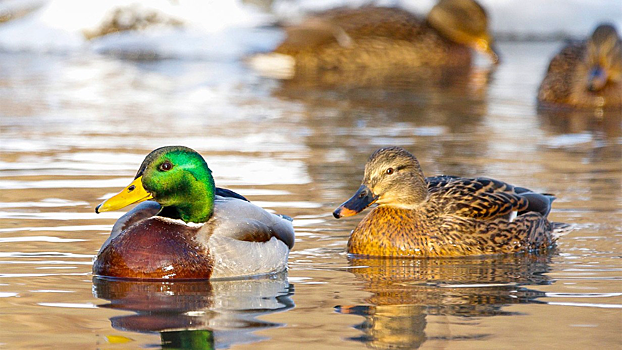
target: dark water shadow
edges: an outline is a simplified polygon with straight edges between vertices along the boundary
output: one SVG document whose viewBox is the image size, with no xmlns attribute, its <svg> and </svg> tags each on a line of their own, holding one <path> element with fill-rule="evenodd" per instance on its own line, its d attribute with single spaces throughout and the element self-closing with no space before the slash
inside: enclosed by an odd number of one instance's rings
<svg viewBox="0 0 622 350">
<path fill-rule="evenodd" d="M 113 280 L 93 277 L 93 293 L 95 297 L 110 301 L 98 307 L 134 312 L 133 314 L 110 317 L 112 327 L 122 331 L 146 333 L 160 333 L 161 342 L 162 349 L 227 348 L 237 343 L 250 343 L 265 340 L 266 337 L 255 335 L 257 331 L 286 325 L 261 320 L 257 318 L 271 313 L 287 311 L 295 306 L 291 298 L 294 292 L 293 285 L 289 284 L 286 273 L 262 278 L 225 281 L 143 281 Z"/>
<path fill-rule="evenodd" d="M 480 258 L 448 259 L 382 259 L 350 257 L 349 262 L 352 267 L 351 271 L 362 283 L 363 289 L 371 294 L 365 301 L 366 305 L 337 306 L 336 310 L 341 313 L 363 316 L 366 321 L 356 326 L 363 334 L 350 340 L 362 342 L 372 348 L 411 349 L 418 348 L 428 340 L 447 341 L 485 338 L 491 336 L 483 330 L 466 335 L 426 336 L 427 319 L 429 315 L 442 316 L 455 316 L 463 318 L 505 316 L 517 314 L 503 309 L 508 305 L 517 304 L 539 303 L 538 299 L 546 294 L 526 287 L 532 285 L 546 285 L 553 282 L 544 274 L 549 271 L 550 256 L 521 255 Z"/>
</svg>

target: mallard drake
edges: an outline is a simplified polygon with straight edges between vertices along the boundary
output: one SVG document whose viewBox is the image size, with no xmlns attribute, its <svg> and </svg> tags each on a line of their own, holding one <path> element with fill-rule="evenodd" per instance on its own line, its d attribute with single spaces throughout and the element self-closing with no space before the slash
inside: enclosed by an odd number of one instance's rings
<svg viewBox="0 0 622 350">
<path fill-rule="evenodd" d="M 342 8 L 329 10 L 311 17 L 299 25 L 286 28 L 287 37 L 271 54 L 257 55 L 251 60 L 251 64 L 262 71 L 273 72 L 278 71 L 282 77 L 303 71 L 342 70 L 366 68 L 379 68 L 394 69 L 398 67 L 440 67 L 469 65 L 471 61 L 470 48 L 487 54 L 494 63 L 499 63 L 499 58 L 493 47 L 493 40 L 487 29 L 487 16 L 485 11 L 475 0 L 441 0 L 429 13 L 425 21 L 407 11 L 397 8 L 368 6 L 359 8 Z"/>
<path fill-rule="evenodd" d="M 282 271 L 287 267 L 288 254 L 294 243 L 294 232 L 291 218 L 269 213 L 232 191 L 216 187 L 211 172 L 202 156 L 190 148 L 179 146 L 169 146 L 153 150 L 143 161 L 133 182 L 118 194 L 106 200 L 95 209 L 96 213 L 120 209 L 131 204 L 142 202 L 116 222 L 108 239 L 101 248 L 94 262 L 93 273 L 102 276 L 126 278 L 161 279 L 168 278 L 189 279 L 225 278 L 265 274 Z"/>
<path fill-rule="evenodd" d="M 550 222 L 546 219 L 554 197 L 488 178 L 464 178 L 452 176 L 425 177 L 416 158 L 406 150 L 398 147 L 381 148 L 372 154 L 365 167 L 363 183 L 355 194 L 332 213 L 337 218 L 354 215 L 374 203 L 379 204 L 358 225 L 351 234 L 347 248 L 349 253 L 373 256 L 413 257 L 448 257 L 522 252 L 548 249 L 553 245 L 564 225 Z"/>
<path fill-rule="evenodd" d="M 614 26 L 609 24 L 602 24 L 597 27 L 587 41 L 571 43 L 562 49 L 551 61 L 546 74 L 539 88 L 538 95 L 538 100 L 542 105 L 565 106 L 580 108 L 622 108 L 622 45 L 621 40 Z"/>
</svg>

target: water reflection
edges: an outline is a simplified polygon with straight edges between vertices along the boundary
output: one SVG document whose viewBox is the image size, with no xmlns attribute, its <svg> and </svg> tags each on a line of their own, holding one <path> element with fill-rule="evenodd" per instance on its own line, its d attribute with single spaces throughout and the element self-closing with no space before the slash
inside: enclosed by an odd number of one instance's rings
<svg viewBox="0 0 622 350">
<path fill-rule="evenodd" d="M 505 306 L 520 303 L 538 303 L 537 298 L 544 297 L 545 293 L 524 287 L 531 285 L 544 285 L 552 283 L 545 274 L 549 269 L 550 256 L 521 255 L 480 258 L 454 259 L 398 259 L 350 258 L 351 271 L 363 284 L 364 290 L 372 294 L 364 301 L 370 305 L 338 306 L 337 310 L 342 313 L 353 314 L 365 317 L 365 321 L 355 327 L 362 331 L 364 335 L 352 339 L 364 343 L 373 348 L 417 348 L 428 340 L 452 340 L 478 339 L 488 336 L 481 330 L 465 335 L 451 333 L 439 335 L 426 333 L 429 316 L 487 317 L 512 315 L 515 313 L 503 310 Z"/>
<path fill-rule="evenodd" d="M 343 71 L 339 70 L 330 70 L 313 73 L 298 74 L 291 79 L 281 80 L 283 89 L 335 89 L 344 90 L 356 88 L 374 88 L 386 90 L 407 89 L 422 91 L 433 89 L 442 89 L 453 93 L 462 92 L 471 95 L 484 93 L 494 68 L 485 67 L 433 68 L 406 68 L 402 67 L 398 70 L 394 69 L 364 69 Z"/>
<path fill-rule="evenodd" d="M 571 173 L 589 189 L 588 193 L 576 194 L 585 200 L 592 200 L 596 204 L 610 194 L 621 194 L 622 182 L 620 178 L 622 167 L 622 146 L 622 110 L 567 110 L 545 109 L 539 108 L 538 113 L 542 128 L 551 134 L 541 145 L 547 148 L 580 154 L 582 157 L 580 166 L 575 163 L 565 162 L 557 157 L 555 164 L 556 169 L 563 169 L 567 172 Z M 598 163 L 598 168 L 593 167 Z M 610 208 L 611 204 L 604 207 Z"/>
<path fill-rule="evenodd" d="M 370 154 L 381 146 L 398 145 L 406 147 L 417 156 L 436 160 L 449 159 L 449 167 L 423 169 L 431 175 L 440 172 L 449 172 L 466 176 L 483 174 L 483 169 L 475 162 L 465 164 L 457 160 L 479 158 L 486 153 L 485 146 L 476 136 L 488 112 L 487 87 L 495 72 L 487 68 L 470 67 L 461 69 L 449 70 L 418 69 L 394 71 L 390 74 L 376 71 L 363 71 L 355 77 L 341 74 L 356 75 L 351 72 L 326 72 L 315 80 L 302 77 L 280 81 L 271 94 L 281 100 L 300 103 L 304 106 L 301 121 L 305 125 L 308 136 L 304 140 L 312 156 L 307 158 L 308 173 L 313 177 L 312 183 L 332 186 L 322 198 L 339 201 L 340 192 L 334 192 L 334 187 L 344 185 L 335 179 L 360 179 L 362 168 Z M 349 193 L 353 187 L 343 189 L 344 194 Z"/>
<path fill-rule="evenodd" d="M 256 342 L 267 338 L 253 334 L 256 331 L 285 325 L 261 320 L 257 317 L 273 313 L 285 311 L 295 307 L 291 297 L 294 292 L 293 285 L 288 283 L 286 273 L 262 278 L 225 281 L 177 281 L 173 282 L 112 280 L 98 277 L 93 278 L 93 292 L 96 297 L 110 302 L 99 307 L 135 312 L 134 314 L 114 316 L 110 320 L 113 328 L 125 331 L 138 332 L 160 332 L 162 348 L 227 348 L 233 344 Z"/>
<path fill-rule="evenodd" d="M 607 110 L 603 109 L 587 110 L 565 110 L 545 108 L 539 108 L 538 113 L 544 127 L 556 133 L 571 134 L 577 134 L 586 132 L 604 136 L 606 138 L 616 138 L 622 136 L 622 110 Z"/>
<path fill-rule="evenodd" d="M 318 74 L 302 76 L 287 80 L 280 80 L 272 95 L 281 99 L 302 102 L 311 107 L 341 107 L 341 109 L 368 110 L 382 114 L 390 112 L 395 109 L 406 108 L 411 112 L 413 108 L 436 108 L 442 110 L 448 107 L 455 112 L 463 109 L 458 106 L 448 104 L 446 100 L 481 102 L 486 99 L 488 84 L 494 74 L 494 70 L 489 68 L 468 67 L 457 69 L 402 69 L 398 71 L 392 70 L 363 70 L 351 72 L 329 71 Z"/>
</svg>

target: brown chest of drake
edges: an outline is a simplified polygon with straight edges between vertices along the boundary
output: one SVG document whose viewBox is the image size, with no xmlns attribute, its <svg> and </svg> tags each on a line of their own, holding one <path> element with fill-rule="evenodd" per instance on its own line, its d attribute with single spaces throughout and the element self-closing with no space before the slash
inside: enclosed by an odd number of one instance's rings
<svg viewBox="0 0 622 350">
<path fill-rule="evenodd" d="M 178 279 L 209 279 L 212 273 L 213 263 L 207 248 L 194 239 L 200 227 L 190 227 L 160 217 L 143 220 L 133 225 L 116 237 L 105 247 L 100 252 L 93 266 L 93 273 L 102 276 L 124 278 L 159 279 L 173 278 Z"/>
</svg>

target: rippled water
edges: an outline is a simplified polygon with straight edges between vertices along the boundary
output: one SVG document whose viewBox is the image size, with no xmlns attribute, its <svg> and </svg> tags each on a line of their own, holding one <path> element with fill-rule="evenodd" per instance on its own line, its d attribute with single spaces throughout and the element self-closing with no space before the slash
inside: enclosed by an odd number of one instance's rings
<svg viewBox="0 0 622 350">
<path fill-rule="evenodd" d="M 541 348 L 613 348 L 622 344 L 622 136 L 620 113 L 537 113 L 534 95 L 549 58 L 559 47 L 559 43 L 501 43 L 504 63 L 492 73 L 485 66 L 463 74 L 415 73 L 401 72 L 388 87 L 386 77 L 329 77 L 313 84 L 302 81 L 279 82 L 259 77 L 239 63 L 172 60 L 139 62 L 92 55 L 0 54 L 0 347 L 15 349 L 50 348 L 54 349 L 184 347 L 249 348 L 433 348 L 458 349 Z M 133 283 L 92 279 L 91 262 L 120 212 L 94 214 L 94 207 L 102 198 L 126 185 L 149 150 L 167 144 L 182 144 L 195 148 L 206 157 L 219 186 L 231 188 L 264 207 L 293 217 L 298 235 L 287 275 L 248 280 L 206 283 Z M 401 145 L 415 153 L 428 175 L 449 174 L 468 176 L 484 175 L 557 195 L 551 219 L 572 224 L 575 230 L 560 240 L 557 250 L 545 256 L 433 260 L 353 259 L 344 252 L 348 234 L 362 216 L 336 221 L 330 212 L 359 186 L 364 163 L 371 152 L 383 145 Z"/>
</svg>

